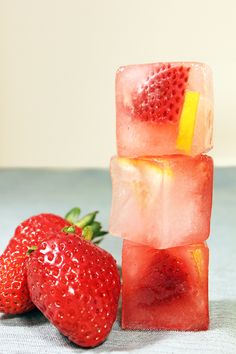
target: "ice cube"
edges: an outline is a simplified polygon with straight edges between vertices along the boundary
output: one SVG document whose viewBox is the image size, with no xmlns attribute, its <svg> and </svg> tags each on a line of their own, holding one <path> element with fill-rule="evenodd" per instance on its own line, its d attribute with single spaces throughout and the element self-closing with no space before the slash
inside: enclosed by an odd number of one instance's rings
<svg viewBox="0 0 236 354">
<path fill-rule="evenodd" d="M 211 158 L 205 155 L 199 155 L 195 157 L 179 156 L 175 155 L 170 157 L 164 157 L 132 159 L 121 157 L 113 157 L 111 161 L 111 172 L 113 193 L 110 223 L 110 233 L 117 236 L 121 236 L 126 239 L 160 249 L 205 241 L 209 237 L 210 227 L 210 220 L 212 201 L 213 162 Z"/>
<path fill-rule="evenodd" d="M 123 244 L 122 261 L 122 274 L 123 278 L 122 297 L 122 328 L 127 329 L 156 329 L 196 331 L 208 329 L 209 322 L 208 301 L 208 248 L 204 243 L 159 250 L 125 240 Z"/>
<path fill-rule="evenodd" d="M 194 156 L 201 153 L 206 152 L 212 148 L 213 101 L 212 76 L 210 68 L 206 64 L 190 62 L 178 62 L 174 63 L 162 63 L 124 66 L 118 70 L 116 78 L 117 143 L 118 155 L 130 157 L 181 154 Z"/>
</svg>

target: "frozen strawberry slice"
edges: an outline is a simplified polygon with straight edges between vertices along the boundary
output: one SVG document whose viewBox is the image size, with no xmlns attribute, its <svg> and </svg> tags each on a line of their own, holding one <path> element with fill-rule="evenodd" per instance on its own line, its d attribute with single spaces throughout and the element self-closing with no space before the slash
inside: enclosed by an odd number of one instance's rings
<svg viewBox="0 0 236 354">
<path fill-rule="evenodd" d="M 150 71 L 145 81 L 141 85 L 133 94 L 133 118 L 141 121 L 166 122 L 176 122 L 179 118 L 183 104 L 186 85 L 190 68 L 186 66 L 180 65 L 172 67 L 171 64 L 159 64 Z"/>
<path fill-rule="evenodd" d="M 122 298 L 122 328 L 127 329 L 156 329 L 179 330 L 189 330 L 193 331 L 206 330 L 209 324 L 208 299 L 208 248 L 204 243 L 160 250 L 128 241 L 124 241 L 123 245 L 122 260 L 122 273 L 123 277 Z"/>
<path fill-rule="evenodd" d="M 183 260 L 175 258 L 169 251 L 164 250 L 160 252 L 155 252 L 151 260 L 146 273 L 145 272 L 141 280 L 142 286 L 137 289 L 137 295 L 140 299 L 139 303 L 141 306 L 142 302 L 144 306 L 149 306 L 157 305 L 163 302 L 170 301 L 175 298 L 179 298 L 188 292 L 190 287 L 188 280 L 188 276 L 186 266 Z"/>
<path fill-rule="evenodd" d="M 118 155 L 131 157 L 146 156 L 176 155 L 180 154 L 194 156 L 212 149 L 213 111 L 213 90 L 211 70 L 206 64 L 194 62 L 170 62 L 123 66 L 117 71 L 116 78 L 116 126 Z"/>
</svg>

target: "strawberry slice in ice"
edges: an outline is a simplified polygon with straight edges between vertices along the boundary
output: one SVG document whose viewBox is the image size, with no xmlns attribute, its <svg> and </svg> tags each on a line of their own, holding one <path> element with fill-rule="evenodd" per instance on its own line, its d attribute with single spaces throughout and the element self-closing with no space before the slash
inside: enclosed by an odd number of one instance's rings
<svg viewBox="0 0 236 354">
<path fill-rule="evenodd" d="M 181 65 L 175 66 L 171 66 L 171 64 L 161 64 L 152 68 L 146 79 L 137 90 L 134 91 L 133 96 L 133 118 L 142 121 L 149 121 L 161 123 L 175 122 L 178 121 L 182 109 L 185 91 L 188 79 L 188 75 L 190 67 Z"/>
<path fill-rule="evenodd" d="M 125 240 L 123 244 L 122 261 L 122 273 L 123 277 L 122 298 L 122 328 L 127 329 L 158 329 L 196 331 L 208 329 L 209 322 L 208 301 L 208 248 L 204 243 L 159 250 Z"/>
<path fill-rule="evenodd" d="M 210 68 L 205 64 L 194 62 L 173 62 L 169 63 L 159 63 L 123 66 L 117 71 L 116 80 L 116 106 L 117 128 L 117 149 L 120 156 L 136 157 L 141 156 L 155 156 L 181 154 L 194 156 L 201 153 L 206 152 L 212 148 L 213 102 L 212 77 Z"/>
</svg>

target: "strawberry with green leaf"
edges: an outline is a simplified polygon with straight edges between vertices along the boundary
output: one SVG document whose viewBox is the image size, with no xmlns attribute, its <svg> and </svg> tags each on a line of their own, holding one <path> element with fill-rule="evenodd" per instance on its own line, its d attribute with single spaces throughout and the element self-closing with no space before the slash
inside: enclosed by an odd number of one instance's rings
<svg viewBox="0 0 236 354">
<path fill-rule="evenodd" d="M 69 227 L 74 224 L 74 232 L 77 237 L 84 237 L 98 243 L 101 241 L 106 232 L 102 230 L 101 224 L 95 220 L 98 211 L 90 213 L 80 219 L 80 208 L 74 208 L 66 215 L 65 219 L 57 215 L 46 213 L 41 214 L 31 217 L 23 222 L 16 228 L 15 232 L 6 249 L 0 258 L 0 312 L 8 314 L 20 314 L 31 310 L 34 306 L 29 296 L 26 277 L 26 261 L 28 257 L 27 252 L 30 247 L 39 245 L 42 241 L 46 239 L 56 232 L 61 232 L 65 227 Z"/>
</svg>

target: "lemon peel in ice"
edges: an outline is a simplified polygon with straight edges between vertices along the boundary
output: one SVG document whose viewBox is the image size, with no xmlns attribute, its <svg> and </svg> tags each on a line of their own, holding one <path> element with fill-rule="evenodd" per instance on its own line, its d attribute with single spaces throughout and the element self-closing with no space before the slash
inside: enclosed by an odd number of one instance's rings
<svg viewBox="0 0 236 354">
<path fill-rule="evenodd" d="M 193 140 L 196 117 L 198 106 L 200 96 L 199 92 L 191 91 L 187 91 L 185 95 L 182 112 L 180 117 L 179 128 L 176 146 L 179 150 L 183 151 L 187 154 L 190 154 Z"/>
</svg>

